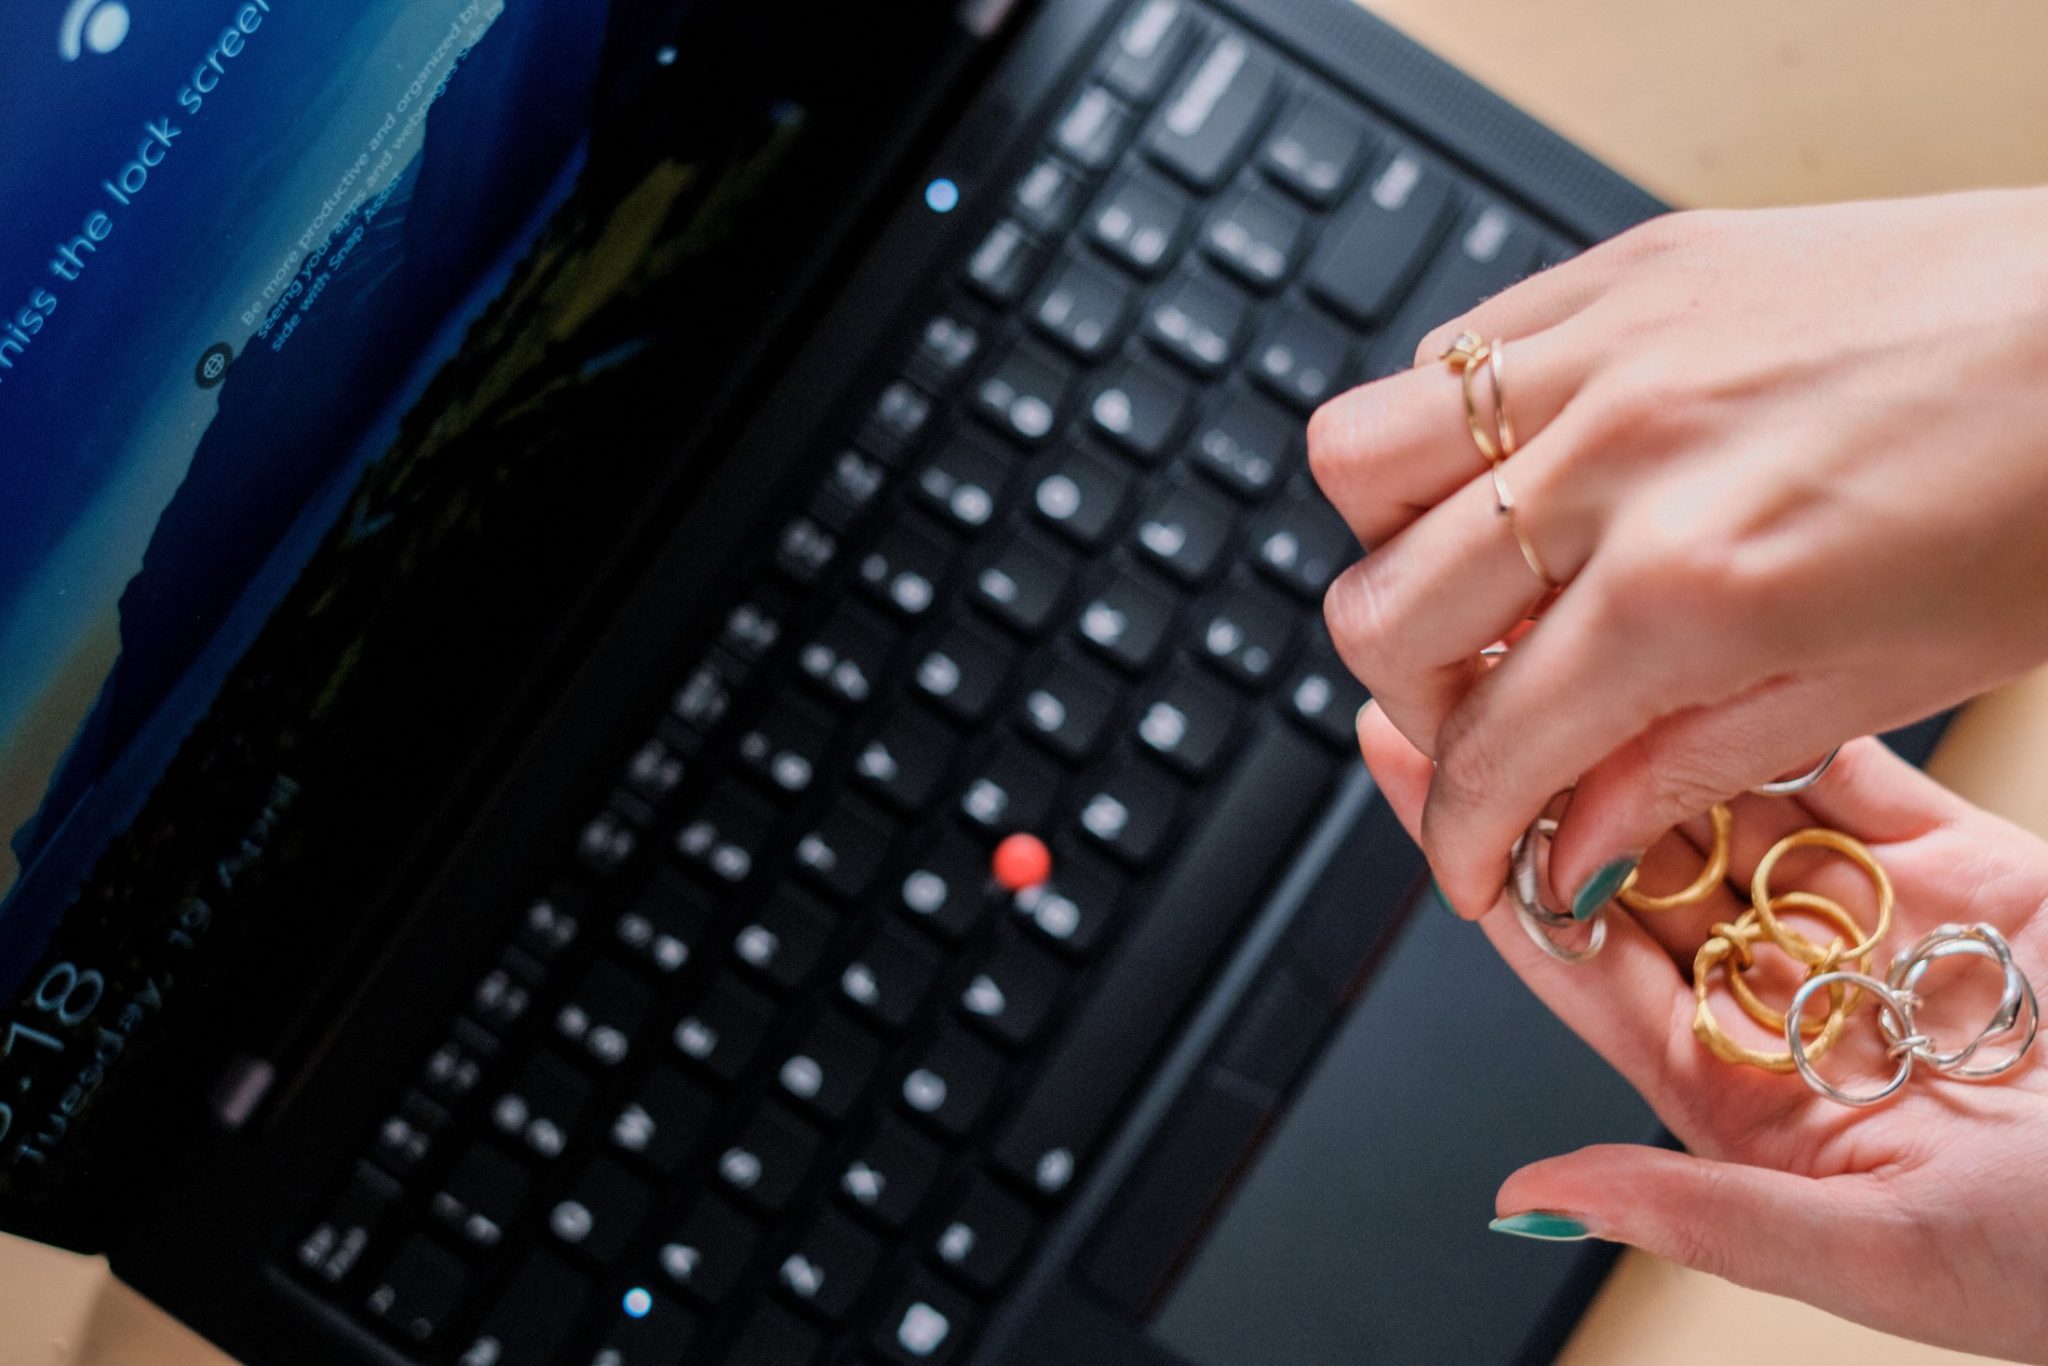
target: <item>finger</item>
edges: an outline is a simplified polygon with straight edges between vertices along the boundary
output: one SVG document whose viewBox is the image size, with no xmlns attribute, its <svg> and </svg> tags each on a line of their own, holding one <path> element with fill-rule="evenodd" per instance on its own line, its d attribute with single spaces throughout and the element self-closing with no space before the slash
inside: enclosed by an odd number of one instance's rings
<svg viewBox="0 0 2048 1366">
<path fill-rule="evenodd" d="M 1485 340 L 1523 338 L 1568 321 L 1602 298 L 1624 274 L 1625 236 L 1528 278 L 1454 318 L 1442 322 L 1423 337 L 1415 352 L 1416 365 L 1424 365 L 1440 357 L 1459 334 L 1469 332 Z"/>
<path fill-rule="evenodd" d="M 1400 532 L 1394 539 L 1339 575 L 1324 597 L 1325 623 L 1341 659 L 1380 701 L 1401 731 L 1426 753 L 1435 753 L 1438 727 L 1480 676 L 1480 651 L 1514 630 L 1545 591 L 1498 515 L 1490 485 L 1479 480 L 1455 491 L 1448 500 Z M 1544 553 L 1558 555 L 1553 573 L 1574 571 L 1585 552 L 1554 537 Z M 1536 461 L 1540 452 L 1532 449 L 1516 461 Z"/>
<path fill-rule="evenodd" d="M 1867 1281 L 1868 1268 L 1898 1266 L 1900 1210 L 1874 1180 L 1858 1174 L 1818 1178 L 1634 1145 L 1598 1145 L 1527 1166 L 1509 1177 L 1497 1195 L 1496 1230 L 1541 1237 L 1591 1236 L 1635 1246 L 1665 1259 L 1741 1284 L 1865 1318 L 1865 1298 L 1885 1290 Z"/>
<path fill-rule="evenodd" d="M 1550 1009 L 1637 1089 L 1668 1126 L 1683 1134 L 1695 1131 L 1690 1115 L 1696 1097 L 1712 1095 L 1701 1051 L 1690 1035 L 1691 995 L 1669 952 L 1628 916 L 1610 916 L 1605 947 L 1597 959 L 1569 965 L 1551 957 L 1528 938 L 1513 907 L 1504 897 L 1479 921 L 1482 929 L 1511 968 Z M 1381 792 L 1412 836 L 1417 830 L 1431 772 L 1429 762 L 1392 727 L 1376 704 L 1367 704 L 1358 717 L 1359 744 Z"/>
<path fill-rule="evenodd" d="M 1681 648 L 1628 652 L 1617 645 L 1628 638 L 1611 605 L 1615 597 L 1596 557 L 1507 657 L 1480 677 L 1438 729 L 1437 771 L 1425 812 L 1423 838 L 1447 895 L 1461 908 L 1475 911 L 1491 902 L 1503 884 L 1509 846 L 1554 794 L 1573 786 L 1583 772 L 1670 711 L 1681 710 L 1725 686 L 1719 676 L 1726 664 Z"/>
<path fill-rule="evenodd" d="M 1603 903 L 1639 861 L 1642 851 L 1669 829 L 1758 784 L 1812 765 L 1814 758 L 1846 738 L 1830 729 L 1842 711 L 1833 692 L 1815 681 L 1803 680 L 1771 683 L 1712 707 L 1691 709 L 1662 718 L 1600 760 L 1579 779 L 1570 808 L 1561 820 L 1551 867 L 1554 887 L 1563 902 L 1576 908 Z"/>
<path fill-rule="evenodd" d="M 1464 485 L 1485 474 L 1487 466 L 1468 425 L 1463 377 L 1449 365 L 1436 361 L 1349 391 L 1320 406 L 1308 425 L 1308 461 L 1318 485 L 1364 545 L 1376 547 Z M 1503 353 L 1504 404 L 1512 430 L 1524 445 L 1554 422 L 1578 388 L 1587 370 L 1583 345 L 1567 333 L 1545 332 L 1517 341 Z M 1497 432 L 1491 366 L 1479 366 L 1473 373 L 1473 396 L 1484 431 Z"/>
</svg>

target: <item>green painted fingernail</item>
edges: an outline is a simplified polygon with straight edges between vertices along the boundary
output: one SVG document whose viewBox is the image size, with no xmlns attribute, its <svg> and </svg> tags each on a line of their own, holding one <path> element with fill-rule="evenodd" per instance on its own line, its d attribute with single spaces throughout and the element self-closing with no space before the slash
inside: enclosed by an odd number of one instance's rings
<svg viewBox="0 0 2048 1366">
<path fill-rule="evenodd" d="M 1573 901 L 1572 912 L 1574 918 L 1582 921 L 1590 917 L 1617 893 L 1640 863 L 1640 856 L 1623 856 L 1601 867 L 1579 890 Z"/>
<path fill-rule="evenodd" d="M 1455 908 L 1437 880 L 1432 876 L 1430 880 L 1431 891 L 1436 899 L 1443 908 L 1455 915 Z"/>
<path fill-rule="evenodd" d="M 1589 1227 L 1579 1219 L 1560 1213 L 1545 1211 L 1529 1211 L 1496 1218 L 1487 1225 L 1493 1231 L 1542 1241 L 1563 1242 L 1585 1240 L 1591 1236 Z"/>
</svg>

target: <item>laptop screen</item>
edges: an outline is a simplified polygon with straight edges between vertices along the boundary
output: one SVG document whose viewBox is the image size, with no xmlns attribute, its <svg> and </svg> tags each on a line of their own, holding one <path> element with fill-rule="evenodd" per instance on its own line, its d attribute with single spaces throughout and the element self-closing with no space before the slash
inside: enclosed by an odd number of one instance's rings
<svg viewBox="0 0 2048 1366">
<path fill-rule="evenodd" d="M 837 208 L 873 188 L 875 150 L 943 36 L 945 6 L 909 15 L 863 63 L 841 61 L 858 14 L 820 0 L 362 0 L 341 6 L 294 0 L 23 0 L 0 12 L 0 663 L 0 1222 L 54 1188 L 113 1099 L 139 1117 L 151 1098 L 195 1105 L 206 1055 L 267 1009 L 283 1017 L 315 997 L 307 979 L 351 953 L 350 925 L 401 894 L 395 870 L 433 858 L 428 838 L 462 779 L 517 739 L 518 679 L 550 657 L 572 668 L 568 639 L 596 584 L 716 463 L 676 457 L 741 412 L 747 358 L 771 357 L 806 296 L 788 283 L 848 227 Z M 233 986 L 233 1012 L 177 1010 Z M 791 23 L 820 41 L 790 45 Z"/>
<path fill-rule="evenodd" d="M 606 7 L 507 3 L 503 0 L 384 0 L 335 6 L 292 0 L 32 0 L 0 9 L 0 299 L 0 757 L 0 986 L 15 984 L 40 952 L 49 906 L 31 907 L 26 871 L 59 885 L 74 880 L 133 806 L 206 703 L 237 643 L 237 605 L 273 602 L 312 548 L 293 528 L 361 470 L 380 405 L 565 173 L 584 135 Z"/>
</svg>

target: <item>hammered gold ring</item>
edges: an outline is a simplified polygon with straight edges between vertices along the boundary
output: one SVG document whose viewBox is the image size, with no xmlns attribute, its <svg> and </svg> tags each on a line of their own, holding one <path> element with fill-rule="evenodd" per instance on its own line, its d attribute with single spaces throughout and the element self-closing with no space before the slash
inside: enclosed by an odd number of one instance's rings
<svg viewBox="0 0 2048 1366">
<path fill-rule="evenodd" d="M 1836 852 L 1856 864 L 1872 882 L 1876 898 L 1876 923 L 1869 933 L 1840 952 L 1841 959 L 1864 959 L 1889 930 L 1895 902 L 1895 893 L 1888 875 L 1866 845 L 1843 832 L 1815 827 L 1794 832 L 1775 843 L 1758 863 L 1752 879 L 1752 904 L 1761 929 L 1784 951 L 1811 963 L 1812 944 L 1783 927 L 1774 913 L 1770 876 L 1784 854 L 1805 846 Z"/>
<path fill-rule="evenodd" d="M 1617 894 L 1617 899 L 1629 909 L 1640 912 L 1657 912 L 1688 908 L 1703 903 L 1721 886 L 1727 874 L 1732 842 L 1732 813 L 1726 805 L 1716 805 L 1710 811 L 1713 833 L 1713 846 L 1705 864 L 1692 882 L 1678 891 L 1661 895 L 1648 893 L 1637 886 L 1638 874 L 1632 872 Z"/>
</svg>

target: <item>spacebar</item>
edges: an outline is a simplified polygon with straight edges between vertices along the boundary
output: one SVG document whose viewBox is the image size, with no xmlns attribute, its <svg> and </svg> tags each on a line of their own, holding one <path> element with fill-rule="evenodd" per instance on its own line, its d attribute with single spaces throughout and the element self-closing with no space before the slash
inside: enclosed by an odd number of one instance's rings
<svg viewBox="0 0 2048 1366">
<path fill-rule="evenodd" d="M 1181 854 L 1105 967 L 1096 987 L 997 1141 L 993 1158 L 1001 1169 L 1051 1195 L 1064 1186 L 1150 1063 L 1159 1044 L 1208 977 L 1211 963 L 1261 901 L 1317 810 L 1334 770 L 1329 754 L 1268 716 L 1188 837 Z"/>
</svg>

